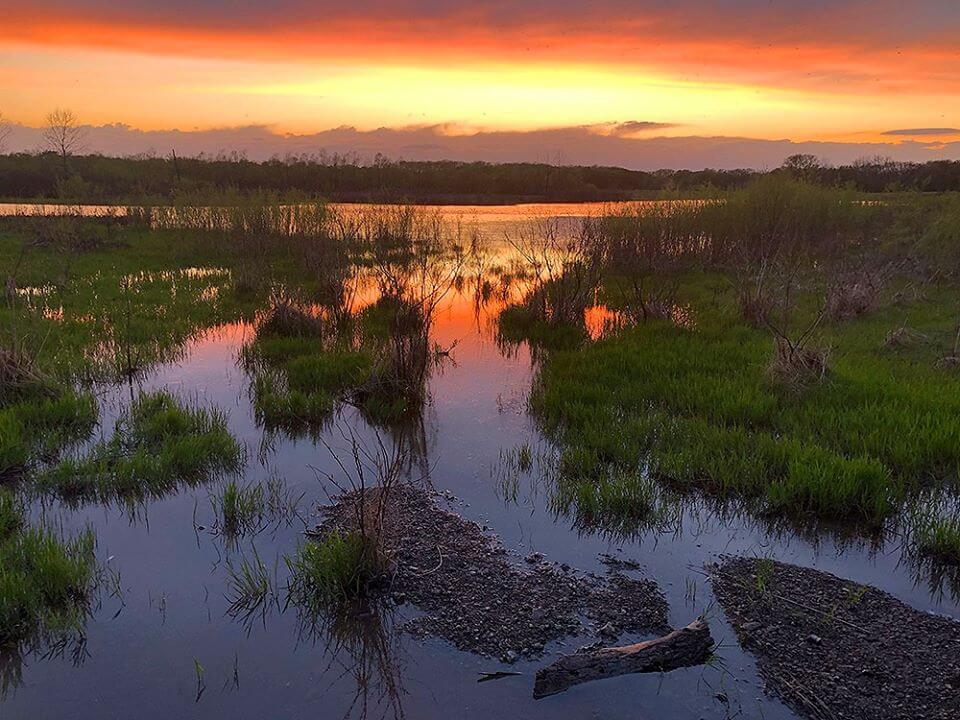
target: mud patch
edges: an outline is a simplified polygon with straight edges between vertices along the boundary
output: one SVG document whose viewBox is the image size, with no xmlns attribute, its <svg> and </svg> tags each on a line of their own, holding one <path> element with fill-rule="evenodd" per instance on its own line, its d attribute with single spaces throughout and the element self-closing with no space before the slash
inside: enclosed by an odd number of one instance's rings
<svg viewBox="0 0 960 720">
<path fill-rule="evenodd" d="M 497 657 L 506 662 L 541 656 L 547 644 L 569 636 L 595 635 L 611 641 L 622 634 L 660 634 L 668 630 L 668 604 L 654 581 L 631 578 L 614 571 L 604 576 L 580 573 L 567 566 L 549 562 L 537 553 L 524 558 L 509 554 L 494 536 L 487 535 L 481 527 L 439 506 L 436 494 L 407 486 L 392 488 L 384 528 L 393 563 L 388 593 L 395 602 L 413 604 L 424 614 L 406 624 L 405 629 L 416 636 L 434 635 L 445 639 L 461 650 Z M 325 510 L 326 519 L 317 532 L 348 528 L 353 516 L 349 494 Z"/>
<path fill-rule="evenodd" d="M 797 711 L 816 719 L 873 718 L 880 720 L 946 720 L 960 717 L 960 622 L 918 611 L 875 588 L 864 586 L 821 572 L 767 560 L 732 558 L 709 567 L 714 591 L 744 647 L 757 654 L 759 670 L 769 689 Z"/>
</svg>

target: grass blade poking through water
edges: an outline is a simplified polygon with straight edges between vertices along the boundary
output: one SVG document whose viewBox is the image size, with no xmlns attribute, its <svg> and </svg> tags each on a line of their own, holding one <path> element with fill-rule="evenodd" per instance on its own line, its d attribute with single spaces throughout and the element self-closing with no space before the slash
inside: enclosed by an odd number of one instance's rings
<svg viewBox="0 0 960 720">
<path fill-rule="evenodd" d="M 229 603 L 228 613 L 231 617 L 240 619 L 249 629 L 251 620 L 258 616 L 265 619 L 267 613 L 276 601 L 276 585 L 267 568 L 254 547 L 251 558 L 242 557 L 237 567 L 229 562 L 227 566 L 229 592 L 227 596 Z"/>
</svg>

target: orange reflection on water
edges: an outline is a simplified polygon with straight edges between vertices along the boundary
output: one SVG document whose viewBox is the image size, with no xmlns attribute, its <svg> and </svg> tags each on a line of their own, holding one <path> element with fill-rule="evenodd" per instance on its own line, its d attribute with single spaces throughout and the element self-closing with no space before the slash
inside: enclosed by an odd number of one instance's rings
<svg viewBox="0 0 960 720">
<path fill-rule="evenodd" d="M 626 318 L 623 313 L 601 304 L 590 307 L 584 310 L 584 324 L 590 339 L 596 340 L 611 334 L 622 328 L 626 322 Z"/>
</svg>

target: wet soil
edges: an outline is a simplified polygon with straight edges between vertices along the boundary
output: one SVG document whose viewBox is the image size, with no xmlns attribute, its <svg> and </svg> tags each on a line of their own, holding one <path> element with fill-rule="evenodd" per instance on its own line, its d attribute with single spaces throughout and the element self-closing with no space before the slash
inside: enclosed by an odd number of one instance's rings
<svg viewBox="0 0 960 720">
<path fill-rule="evenodd" d="M 960 718 L 960 622 L 915 610 L 876 588 L 860 585 L 817 570 L 752 558 L 725 558 L 721 563 L 708 567 L 716 596 L 727 615 L 742 645 L 757 656 L 759 669 L 767 688 L 804 716 L 820 719 L 941 720 Z"/>
<path fill-rule="evenodd" d="M 620 568 L 611 568 L 605 576 L 578 572 L 564 564 L 551 563 L 537 552 L 524 558 L 511 554 L 483 527 L 440 506 L 449 497 L 407 485 L 391 489 L 385 523 L 392 568 L 386 592 L 394 603 L 414 605 L 422 614 L 406 623 L 405 630 L 417 637 L 432 635 L 446 639 L 458 649 L 495 657 L 507 663 L 542 656 L 548 644 L 569 637 L 593 636 L 609 643 L 622 634 L 660 634 L 669 631 L 667 601 L 655 582 L 627 576 Z M 350 527 L 354 517 L 354 495 L 347 494 L 325 509 L 325 521 L 318 527 L 317 534 Z"/>
</svg>

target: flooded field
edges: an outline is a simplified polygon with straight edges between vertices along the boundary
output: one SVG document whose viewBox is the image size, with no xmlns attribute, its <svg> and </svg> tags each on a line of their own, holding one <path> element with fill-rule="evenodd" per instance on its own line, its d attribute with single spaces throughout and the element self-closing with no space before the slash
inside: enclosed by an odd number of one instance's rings
<svg viewBox="0 0 960 720">
<path fill-rule="evenodd" d="M 585 523 L 555 498 L 549 467 L 560 452 L 530 410 L 529 399 L 546 349 L 536 342 L 512 337 L 498 323 L 502 311 L 528 293 L 530 283 L 516 271 L 505 281 L 516 248 L 503 238 L 535 217 L 574 218 L 601 213 L 602 205 L 442 208 L 443 218 L 461 218 L 484 239 L 484 260 L 438 259 L 428 342 L 437 352 L 425 371 L 423 404 L 398 423 L 379 422 L 360 402 L 338 398 L 328 417 L 316 424 L 270 423 L 250 361 L 250 349 L 272 306 L 293 296 L 278 287 L 243 318 L 207 323 L 121 382 L 93 381 L 99 419 L 94 439 L 108 437 L 139 395 L 163 390 L 193 405 L 218 408 L 226 414 L 226 428 L 245 448 L 241 483 L 263 487 L 269 509 L 244 533 L 225 532 L 218 507 L 225 478 L 177 488 L 140 502 L 77 502 L 41 494 L 30 499 L 29 514 L 72 535 L 90 527 L 96 535 L 96 554 L 108 577 L 79 639 L 60 646 L 38 646 L 20 657 L 0 658 L 0 715 L 7 718 L 117 717 L 159 718 L 384 717 L 481 718 L 509 716 L 516 718 L 792 718 L 795 713 L 764 690 L 754 655 L 741 648 L 703 570 L 726 554 L 761 557 L 821 570 L 883 590 L 916 609 L 960 619 L 960 598 L 912 563 L 896 533 L 875 537 L 833 529 L 801 530 L 695 494 L 673 498 L 668 521 L 626 532 Z M 587 573 L 608 574 L 610 556 L 625 561 L 629 577 L 654 580 L 666 597 L 670 626 L 679 628 L 704 615 L 718 644 L 714 659 L 701 667 L 604 679 L 535 701 L 533 675 L 556 655 L 596 641 L 598 631 L 585 618 L 581 633 L 548 645 L 541 659 L 489 657 L 459 650 L 437 637 L 416 638 L 401 628 L 422 611 L 404 602 L 347 623 L 311 622 L 281 598 L 290 573 L 286 561 L 321 520 L 317 509 L 339 493 L 335 480 L 350 457 L 350 437 L 372 448 L 379 442 L 404 448 L 404 477 L 438 491 L 438 502 L 498 538 L 518 565 L 533 553 Z M 238 281 L 239 270 L 208 263 L 172 275 L 171 287 L 193 292 L 192 281 L 206 283 L 196 299 L 216 306 Z M 374 262 L 350 271 L 349 305 L 339 310 L 359 318 L 383 296 Z M 253 560 L 266 568 L 271 590 L 263 604 L 246 611 L 236 604 L 236 571 Z M 588 344 L 617 331 L 625 320 L 599 297 L 582 311 Z M 20 287 L 21 296 L 55 323 L 62 312 L 54 290 Z M 683 302 L 671 311 L 669 321 L 678 326 L 697 323 L 697 305 Z M 312 301 L 305 312 L 328 322 L 333 316 L 328 305 Z M 133 293 L 157 279 L 149 275 L 130 278 Z M 483 673 L 518 672 L 494 682 L 477 683 Z M 651 637 L 625 635 L 623 642 Z"/>
</svg>

